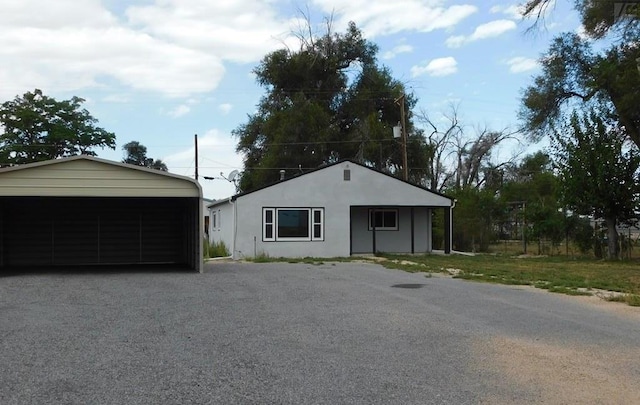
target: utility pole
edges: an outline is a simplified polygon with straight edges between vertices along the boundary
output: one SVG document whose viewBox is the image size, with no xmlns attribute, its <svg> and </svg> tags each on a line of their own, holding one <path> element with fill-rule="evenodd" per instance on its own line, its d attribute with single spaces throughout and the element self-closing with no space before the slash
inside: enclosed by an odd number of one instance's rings
<svg viewBox="0 0 640 405">
<path fill-rule="evenodd" d="M 401 125 L 402 155 L 403 175 L 403 179 L 408 182 L 408 170 L 407 147 L 407 139 L 405 117 L 405 95 L 403 92 L 394 102 L 400 106 L 401 122 L 400 120 Z"/>
<path fill-rule="evenodd" d="M 197 134 L 194 135 L 195 149 L 195 180 L 198 180 L 198 143 Z"/>
</svg>

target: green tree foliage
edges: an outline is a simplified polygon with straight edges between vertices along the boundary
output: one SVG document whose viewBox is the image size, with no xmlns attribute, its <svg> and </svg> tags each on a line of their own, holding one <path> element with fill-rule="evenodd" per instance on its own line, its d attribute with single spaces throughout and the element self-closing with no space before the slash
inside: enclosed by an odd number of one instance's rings
<svg viewBox="0 0 640 405">
<path fill-rule="evenodd" d="M 95 156 L 94 147 L 115 149 L 115 135 L 97 126 L 98 121 L 82 106 L 85 100 L 76 96 L 68 100 L 58 101 L 43 94 L 41 90 L 37 89 L 33 92 L 28 92 L 21 96 L 16 96 L 14 100 L 4 102 L 0 107 L 0 123 L 4 129 L 0 136 L 0 162 L 2 166 L 28 163 L 82 154 Z"/>
<path fill-rule="evenodd" d="M 519 164 L 508 174 L 500 193 L 501 198 L 504 202 L 505 206 L 518 208 L 511 214 L 517 214 L 518 218 L 513 218 L 513 215 L 507 215 L 505 219 L 507 233 L 516 221 L 520 224 L 527 222 L 526 236 L 527 240 L 538 240 L 539 251 L 541 240 L 550 240 L 556 245 L 562 241 L 566 235 L 565 215 L 560 211 L 559 196 L 559 179 L 555 176 L 551 159 L 549 155 L 541 151 L 524 157 Z"/>
<path fill-rule="evenodd" d="M 574 0 L 575 9 L 579 12 L 582 24 L 587 35 L 593 38 L 599 39 L 611 33 L 615 34 L 621 39 L 628 39 L 637 38 L 638 32 L 640 28 L 640 7 L 634 2 L 612 1 Z M 536 18 L 536 22 L 540 22 L 549 8 L 554 6 L 556 0 L 529 0 L 524 4 L 523 11 L 523 16 Z"/>
<path fill-rule="evenodd" d="M 279 180 L 279 169 L 287 169 L 290 175 L 345 158 L 355 159 L 367 165 L 396 174 L 401 170 L 401 154 L 399 142 L 393 139 L 393 128 L 400 120 L 400 109 L 395 101 L 404 91 L 402 84 L 391 77 L 390 71 L 376 63 L 377 46 L 363 38 L 361 31 L 351 22 L 346 32 L 341 34 L 331 32 L 330 28 L 320 37 L 300 36 L 302 45 L 299 50 L 282 49 L 266 55 L 255 71 L 258 83 L 268 90 L 258 105 L 258 111 L 248 117 L 248 121 L 233 132 L 238 139 L 237 151 L 244 155 L 244 171 L 239 188 L 245 191 Z M 425 167 L 426 145 L 420 132 L 413 127 L 411 111 L 417 100 L 411 95 L 406 96 L 409 167 Z M 422 182 L 426 172 L 413 170 L 410 177 L 415 182 Z"/>
<path fill-rule="evenodd" d="M 147 157 L 147 148 L 143 145 L 136 141 L 132 141 L 125 144 L 122 148 L 125 153 L 125 158 L 121 161 L 124 163 L 141 166 L 163 171 L 168 171 L 166 164 L 160 160 Z"/>
<path fill-rule="evenodd" d="M 534 79 L 534 83 L 524 90 L 520 115 L 526 129 L 535 140 L 540 139 L 552 131 L 562 120 L 562 114 L 576 105 L 587 106 L 605 104 L 613 111 L 615 119 L 625 128 L 625 133 L 636 145 L 640 146 L 640 75 L 638 67 L 640 55 L 640 37 L 636 38 L 635 42 L 614 44 L 604 51 L 598 52 L 594 51 L 591 41 L 572 33 L 566 33 L 554 39 L 549 50 L 540 60 L 543 72 Z"/>
<path fill-rule="evenodd" d="M 487 251 L 490 243 L 496 240 L 498 236 L 496 225 L 497 219 L 502 215 L 504 208 L 501 201 L 497 199 L 494 192 L 486 188 L 479 189 L 471 187 L 449 190 L 447 194 L 457 200 L 455 208 L 453 212 L 454 222 L 454 226 L 453 245 L 456 250 L 467 251 Z"/>
<path fill-rule="evenodd" d="M 637 176 L 640 165 L 640 155 L 635 147 L 626 145 L 624 128 L 616 125 L 615 121 L 606 120 L 601 112 L 592 109 L 580 115 L 574 111 L 567 122 L 555 135 L 556 162 L 559 168 L 562 188 L 562 198 L 567 207 L 582 215 L 591 215 L 595 218 L 604 220 L 607 228 L 608 236 L 608 253 L 610 258 L 617 258 L 617 225 L 635 219 L 640 189 Z"/>
</svg>

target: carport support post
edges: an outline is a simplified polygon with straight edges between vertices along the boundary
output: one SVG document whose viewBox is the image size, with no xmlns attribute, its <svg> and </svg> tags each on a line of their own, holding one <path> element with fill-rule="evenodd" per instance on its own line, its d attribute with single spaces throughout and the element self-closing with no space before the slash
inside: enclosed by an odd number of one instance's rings
<svg viewBox="0 0 640 405">
<path fill-rule="evenodd" d="M 410 209 L 411 232 L 411 253 L 414 254 L 415 252 L 415 232 L 414 219 L 415 215 L 414 212 L 414 208 L 413 205 Z"/>
<path fill-rule="evenodd" d="M 444 210 L 444 254 L 451 254 L 452 242 L 452 213 L 453 207 L 445 207 Z"/>
<path fill-rule="evenodd" d="M 376 252 L 376 211 L 374 207 L 371 212 L 371 217 L 368 219 L 371 221 L 372 225 L 372 242 L 373 244 L 372 248 L 372 252 L 375 256 Z"/>
</svg>

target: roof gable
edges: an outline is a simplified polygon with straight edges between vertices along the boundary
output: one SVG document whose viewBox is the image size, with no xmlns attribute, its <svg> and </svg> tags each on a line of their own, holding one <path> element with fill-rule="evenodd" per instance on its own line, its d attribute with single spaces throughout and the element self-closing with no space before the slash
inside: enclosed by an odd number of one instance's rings
<svg viewBox="0 0 640 405">
<path fill-rule="evenodd" d="M 16 166 L 0 169 L 0 196 L 94 196 L 117 197 L 198 197 L 202 195 L 200 186 L 195 180 L 182 176 L 147 168 L 82 155 Z"/>
<path fill-rule="evenodd" d="M 332 164 L 326 165 L 272 184 L 253 190 L 235 195 L 231 197 L 232 201 L 257 193 L 263 193 L 267 190 L 280 189 L 284 187 L 294 187 L 305 182 L 314 182 L 322 177 L 321 173 L 326 173 L 330 171 L 338 171 L 341 173 L 331 173 L 332 178 L 326 186 L 341 184 L 342 178 L 342 168 L 352 168 L 362 175 L 353 177 L 352 187 L 345 189 L 346 194 L 352 192 L 367 194 L 372 191 L 369 185 L 375 183 L 375 187 L 384 188 L 392 188 L 394 192 L 409 196 L 412 196 L 413 200 L 417 200 L 422 196 L 429 196 L 431 201 L 438 201 L 438 205 L 444 206 L 450 205 L 453 199 L 445 195 L 397 178 L 389 174 L 371 168 L 349 159 L 345 159 Z M 210 206 L 215 206 L 229 200 L 225 199 L 214 203 Z M 385 190 L 380 190 L 377 192 L 382 192 Z"/>
</svg>

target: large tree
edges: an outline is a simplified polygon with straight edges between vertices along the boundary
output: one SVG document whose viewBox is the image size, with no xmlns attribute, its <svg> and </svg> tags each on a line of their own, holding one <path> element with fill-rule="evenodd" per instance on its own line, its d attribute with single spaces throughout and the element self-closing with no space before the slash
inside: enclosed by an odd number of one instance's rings
<svg viewBox="0 0 640 405">
<path fill-rule="evenodd" d="M 287 170 L 290 175 L 345 158 L 355 159 L 367 165 L 396 174 L 400 172 L 402 157 L 399 142 L 393 138 L 393 127 L 401 120 L 400 107 L 396 101 L 405 103 L 408 140 L 409 167 L 417 168 L 409 173 L 414 182 L 424 181 L 424 150 L 426 146 L 420 132 L 413 127 L 411 111 L 417 100 L 409 93 L 402 100 L 398 100 L 404 92 L 403 84 L 392 78 L 390 72 L 376 63 L 377 46 L 365 39 L 354 23 L 350 23 L 345 33 L 333 33 L 329 22 L 326 33 L 318 37 L 311 34 L 300 35 L 300 49 L 283 49 L 267 54 L 255 71 L 258 83 L 268 91 L 260 102 L 256 113 L 248 117 L 248 121 L 233 132 L 238 139 L 237 151 L 244 155 L 244 171 L 239 189 L 247 191 L 277 180 L 281 169 Z"/>
<path fill-rule="evenodd" d="M 163 171 L 167 171 L 168 169 L 165 163 L 160 160 L 147 157 L 147 148 L 137 141 L 131 141 L 121 147 L 125 153 L 125 156 L 122 162 L 134 165 L 142 166 Z"/>
<path fill-rule="evenodd" d="M 612 110 L 616 119 L 625 129 L 625 133 L 636 145 L 640 146 L 640 76 L 637 60 L 640 56 L 640 42 L 610 45 L 605 51 L 594 51 L 591 41 L 573 33 L 566 33 L 554 39 L 549 50 L 540 60 L 543 72 L 534 79 L 534 83 L 524 90 L 520 115 L 526 129 L 535 140 L 539 139 L 550 133 L 556 125 L 562 122 L 563 114 L 577 106 L 587 107 L 591 105 L 607 104 Z"/>
<path fill-rule="evenodd" d="M 640 165 L 640 155 L 634 145 L 627 145 L 625 141 L 624 127 L 620 127 L 614 120 L 607 119 L 605 113 L 592 109 L 582 114 L 572 113 L 567 123 L 557 130 L 554 137 L 556 144 L 554 149 L 561 179 L 562 198 L 567 207 L 579 214 L 592 216 L 605 222 L 608 234 L 608 254 L 611 259 L 617 257 L 617 225 L 636 219 L 640 186 L 638 182 L 638 169 Z"/>
<path fill-rule="evenodd" d="M 0 166 L 21 164 L 81 154 L 90 155 L 95 155 L 94 148 L 115 148 L 115 135 L 97 126 L 98 121 L 82 106 L 85 100 L 78 97 L 73 97 L 68 100 L 59 101 L 43 94 L 41 90 L 37 89 L 33 92 L 28 92 L 21 96 L 16 96 L 14 100 L 4 102 L 0 107 L 0 122 L 3 131 L 0 135 Z"/>
<path fill-rule="evenodd" d="M 581 21 L 585 34 L 593 38 L 601 38 L 613 32 L 622 40 L 637 38 L 638 32 L 640 28 L 640 7 L 637 2 L 627 1 L 604 1 L 582 0 L 574 0 L 574 7 L 581 17 Z M 529 0 L 524 3 L 522 10 L 523 17 L 533 17 L 537 23 L 543 22 L 545 14 L 555 6 L 556 0 Z"/>
<path fill-rule="evenodd" d="M 615 118 L 625 129 L 626 134 L 636 145 L 640 146 L 640 111 L 637 107 L 640 103 L 640 5 L 634 2 L 574 0 L 574 7 L 579 14 L 584 30 L 582 34 L 565 33 L 555 38 L 547 52 L 541 58 L 542 73 L 534 79 L 534 83 L 524 91 L 520 115 L 532 139 L 538 139 L 552 131 L 554 126 L 562 122 L 562 115 L 576 107 L 583 108 L 604 103 L 615 113 Z M 543 22 L 545 16 L 555 4 L 555 0 L 527 0 L 522 9 L 524 17 L 533 17 L 537 23 Z"/>
</svg>

